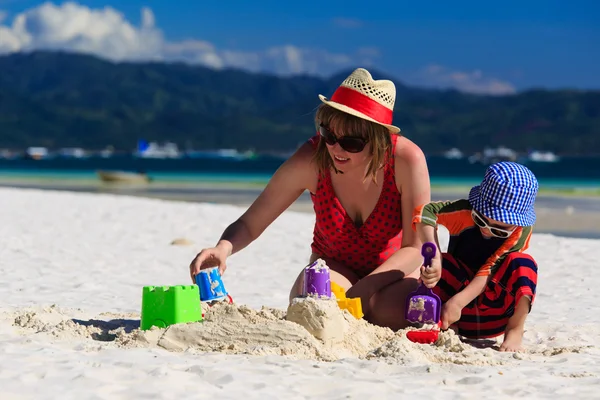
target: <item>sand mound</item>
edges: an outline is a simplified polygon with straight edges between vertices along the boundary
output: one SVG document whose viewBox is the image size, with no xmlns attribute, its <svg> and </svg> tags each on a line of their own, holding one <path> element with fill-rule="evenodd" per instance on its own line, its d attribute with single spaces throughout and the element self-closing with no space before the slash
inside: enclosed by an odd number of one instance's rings
<svg viewBox="0 0 600 400">
<path fill-rule="evenodd" d="M 506 359 L 498 357 L 498 352 L 490 348 L 484 349 L 478 349 L 462 342 L 460 338 L 452 331 L 441 332 L 437 341 L 432 345 L 419 345 L 411 342 L 406 338 L 405 334 L 407 330 L 397 332 L 395 338 L 370 352 L 366 357 L 368 359 L 382 359 L 392 363 L 409 364 L 429 364 L 433 363 L 442 364 L 473 365 L 502 365 L 506 363 Z"/>
<path fill-rule="evenodd" d="M 406 329 L 395 333 L 389 329 L 372 325 L 362 319 L 358 320 L 346 311 L 339 309 L 334 301 L 307 298 L 294 300 L 287 311 L 267 307 L 257 310 L 239 304 L 218 303 L 206 310 L 204 322 L 174 325 L 164 329 L 155 328 L 145 331 L 139 329 L 139 316 L 135 314 L 101 314 L 102 319 L 73 318 L 75 311 L 54 307 L 20 310 L 2 315 L 24 334 L 44 334 L 61 340 L 82 339 L 92 339 L 96 349 L 99 341 L 106 345 L 124 348 L 157 347 L 176 352 L 216 352 L 230 354 L 268 355 L 280 355 L 295 359 L 305 359 L 323 361 L 334 361 L 343 358 L 354 358 L 385 361 L 390 363 L 410 365 L 426 364 L 499 365 L 519 359 L 531 358 L 533 353 L 516 355 L 502 354 L 491 348 L 479 348 L 463 342 L 453 331 L 442 332 L 437 342 L 431 346 L 412 343 L 406 337 Z M 570 351 L 565 348 L 544 350 L 537 355 L 549 356 Z"/>
<path fill-rule="evenodd" d="M 342 341 L 346 335 L 349 327 L 349 324 L 344 317 L 344 313 L 339 308 L 335 300 L 316 300 L 312 298 L 301 299 L 297 298 L 292 301 L 287 310 L 286 320 L 294 322 L 303 327 L 311 334 L 315 337 L 327 343 L 338 343 Z"/>
<path fill-rule="evenodd" d="M 132 339 L 126 335 L 119 339 L 125 346 L 155 345 L 173 351 L 214 351 L 233 354 L 272 355 L 283 355 L 298 359 L 309 359 L 331 361 L 346 357 L 363 357 L 372 349 L 393 338 L 394 334 L 391 330 L 371 325 L 362 320 L 357 320 L 348 313 L 339 309 L 333 301 L 325 301 L 308 298 L 294 301 L 290 306 L 287 314 L 281 310 L 264 307 L 258 311 L 242 305 L 234 305 L 226 303 L 218 303 L 206 311 L 205 322 L 175 325 L 167 328 L 132 332 Z"/>
<path fill-rule="evenodd" d="M 13 326 L 20 329 L 22 334 L 34 333 L 39 334 L 45 334 L 59 339 L 66 340 L 74 338 L 90 338 L 97 341 L 110 342 L 115 341 L 119 336 L 123 336 L 139 327 L 139 315 L 133 314 L 102 313 L 98 316 L 109 320 L 101 319 L 73 318 L 73 314 L 83 314 L 82 310 L 63 309 L 53 305 L 49 307 L 24 309 L 13 312 L 6 312 L 2 315 L 4 319 L 12 320 Z"/>
</svg>

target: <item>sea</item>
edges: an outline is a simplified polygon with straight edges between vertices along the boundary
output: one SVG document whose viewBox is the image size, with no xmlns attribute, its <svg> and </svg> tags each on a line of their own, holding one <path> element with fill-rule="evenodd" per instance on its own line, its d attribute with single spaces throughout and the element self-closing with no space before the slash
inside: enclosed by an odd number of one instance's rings
<svg viewBox="0 0 600 400">
<path fill-rule="evenodd" d="M 286 160 L 282 157 L 266 156 L 256 156 L 251 158 L 231 157 L 214 157 L 146 158 L 133 155 L 116 155 L 109 157 L 93 156 L 80 158 L 56 157 L 41 159 L 20 158 L 16 159 L 0 159 L 0 186 L 117 194 L 183 201 L 236 204 L 245 206 L 252 203 L 277 169 Z M 568 209 L 600 213 L 600 157 L 563 157 L 554 162 L 520 161 L 531 169 L 537 177 L 540 184 L 540 195 L 536 201 L 536 208 L 541 207 L 563 213 Z M 441 156 L 427 156 L 427 160 L 432 188 L 432 200 L 442 200 L 467 196 L 470 187 L 480 182 L 488 165 L 480 162 L 473 162 L 466 158 L 452 159 Z M 150 183 L 128 185 L 108 184 L 99 180 L 98 171 L 114 171 L 143 172 L 151 178 Z M 575 230 L 556 227 L 546 232 L 564 236 L 600 239 L 600 225 L 597 229 Z M 310 211 L 312 207 L 309 193 L 305 192 L 294 204 L 296 210 Z"/>
<path fill-rule="evenodd" d="M 145 172 L 155 183 L 192 183 L 196 182 L 245 183 L 265 184 L 284 161 L 282 157 L 266 156 L 258 156 L 251 158 L 221 157 L 193 158 L 189 157 L 173 158 L 145 158 L 132 155 L 119 155 L 108 157 L 87 157 L 81 158 L 57 157 L 45 159 L 0 159 L 0 179 L 47 179 L 68 181 L 97 179 L 97 170 Z M 531 169 L 537 177 L 542 189 L 559 189 L 570 190 L 577 189 L 600 190 L 600 157 L 563 157 L 555 162 L 520 161 Z M 432 184 L 438 186 L 472 185 L 481 180 L 488 165 L 480 162 L 471 162 L 467 158 L 449 159 L 442 156 L 428 156 L 427 161 Z"/>
</svg>

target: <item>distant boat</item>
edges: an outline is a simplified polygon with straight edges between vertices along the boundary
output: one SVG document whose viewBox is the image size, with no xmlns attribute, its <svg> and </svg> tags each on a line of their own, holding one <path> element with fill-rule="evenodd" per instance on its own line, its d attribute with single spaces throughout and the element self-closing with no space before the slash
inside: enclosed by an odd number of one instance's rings
<svg viewBox="0 0 600 400">
<path fill-rule="evenodd" d="M 98 170 L 97 173 L 101 181 L 109 183 L 148 183 L 152 180 L 146 173 L 140 172 L 118 171 L 108 171 Z"/>
<path fill-rule="evenodd" d="M 50 154 L 47 148 L 45 147 L 28 147 L 25 153 L 25 157 L 31 159 L 35 160 L 39 160 L 49 158 Z"/>
<path fill-rule="evenodd" d="M 469 163 L 473 164 L 480 163 L 484 165 L 488 165 L 502 161 L 517 161 L 518 157 L 517 152 L 509 148 L 502 146 L 495 148 L 485 148 L 483 153 L 476 153 L 472 155 L 468 158 Z"/>
<path fill-rule="evenodd" d="M 87 153 L 84 149 L 80 148 L 62 148 L 57 152 L 57 156 L 63 158 L 76 158 L 78 159 L 87 157 Z"/>
<path fill-rule="evenodd" d="M 465 156 L 464 155 L 458 148 L 453 148 L 445 152 L 444 153 L 444 157 L 448 159 L 461 159 Z"/>
<path fill-rule="evenodd" d="M 235 149 L 219 149 L 215 150 L 189 150 L 185 152 L 186 157 L 190 158 L 201 159 L 223 159 L 242 160 L 253 159 L 257 157 L 256 153 L 250 150 L 242 153 Z"/>
<path fill-rule="evenodd" d="M 180 158 L 183 156 L 175 143 L 169 142 L 166 143 L 162 146 L 155 142 L 148 143 L 143 140 L 139 140 L 137 148 L 133 153 L 135 157 L 146 158 L 165 159 Z"/>
<path fill-rule="evenodd" d="M 536 162 L 549 162 L 551 163 L 558 162 L 560 159 L 557 155 L 549 151 L 545 152 L 539 151 L 533 151 L 528 156 L 529 160 Z"/>
</svg>

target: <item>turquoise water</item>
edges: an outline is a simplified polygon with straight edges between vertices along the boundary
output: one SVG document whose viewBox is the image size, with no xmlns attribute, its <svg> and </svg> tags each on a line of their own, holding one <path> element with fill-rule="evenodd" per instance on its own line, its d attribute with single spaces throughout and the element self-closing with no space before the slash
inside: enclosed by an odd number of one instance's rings
<svg viewBox="0 0 600 400">
<path fill-rule="evenodd" d="M 179 182 L 183 183 L 204 182 L 267 182 L 272 175 L 265 173 L 227 173 L 201 172 L 195 173 L 187 172 L 152 172 L 147 174 L 159 182 Z M 68 171 L 62 170 L 5 170 L 0 169 L 0 179 L 30 179 L 53 180 L 75 181 L 84 180 L 96 180 L 98 177 L 95 171 L 85 170 L 72 170 Z"/>
<path fill-rule="evenodd" d="M 77 159 L 59 158 L 40 160 L 19 159 L 15 160 L 0 160 L 0 179 L 25 180 L 59 180 L 65 182 L 74 182 L 78 180 L 98 181 L 96 170 L 145 171 L 155 182 L 162 183 L 184 184 L 205 183 L 236 183 L 265 184 L 284 160 L 280 158 L 262 157 L 250 160 L 185 158 L 175 159 L 141 159 L 133 157 L 114 157 L 112 158 L 89 158 Z M 563 188 L 600 189 L 600 158 L 582 157 L 578 158 L 564 158 L 555 163 L 527 162 L 527 166 L 536 174 L 542 188 Z M 469 186 L 477 184 L 485 174 L 486 165 L 476 163 L 472 164 L 465 159 L 451 160 L 440 157 L 428 157 L 427 162 L 432 184 L 439 186 Z"/>
<path fill-rule="evenodd" d="M 222 172 L 149 172 L 148 175 L 152 177 L 154 182 L 169 184 L 180 183 L 184 184 L 203 183 L 239 183 L 266 184 L 273 174 L 267 173 L 244 173 Z M 32 180 L 73 182 L 84 181 L 94 181 L 98 180 L 96 172 L 92 170 L 56 170 L 50 169 L 46 170 L 0 169 L 0 179 L 21 180 L 25 181 Z M 571 188 L 590 189 L 600 188 L 600 180 L 590 179 L 563 179 L 539 178 L 540 187 L 550 189 L 567 189 Z M 478 184 L 480 180 L 475 177 L 439 177 L 431 176 L 431 185 L 442 186 L 470 186 Z"/>
<path fill-rule="evenodd" d="M 125 170 L 134 171 L 133 165 L 124 165 L 116 160 L 108 167 L 104 162 L 82 163 L 75 161 L 67 168 L 35 162 L 25 163 L 18 165 L 0 162 L 0 186 L 11 186 L 65 190 L 117 193 L 200 202 L 220 202 L 225 198 L 241 204 L 250 204 L 256 197 L 261 185 L 266 184 L 279 164 L 274 163 L 266 167 L 260 164 L 224 163 L 206 163 L 200 166 L 195 162 L 186 165 L 168 160 L 153 161 L 143 169 L 154 180 L 151 184 L 131 188 L 127 185 L 123 188 L 102 185 L 96 173 L 97 169 Z M 585 191 L 600 190 L 600 172 L 596 173 L 593 167 L 600 164 L 590 161 L 587 165 L 542 165 L 537 170 L 532 168 L 538 177 L 541 189 L 575 189 L 580 196 L 567 196 L 549 193 L 539 197 L 536 203 L 539 207 L 556 210 L 562 214 L 567 207 L 592 212 L 600 212 L 600 200 L 595 196 L 585 196 Z M 454 186 L 467 193 L 464 188 L 478 184 L 485 173 L 485 166 L 477 165 L 463 165 L 453 162 L 443 162 L 433 163 L 429 159 L 431 183 L 439 188 Z M 600 233 L 584 231 L 546 232 L 564 236 L 598 238 Z M 434 192 L 442 200 L 446 198 L 443 189 Z M 303 200 L 307 201 L 311 200 L 306 193 Z M 211 183 L 220 183 L 225 185 L 211 185 Z M 197 169 L 190 168 L 192 164 Z"/>
</svg>

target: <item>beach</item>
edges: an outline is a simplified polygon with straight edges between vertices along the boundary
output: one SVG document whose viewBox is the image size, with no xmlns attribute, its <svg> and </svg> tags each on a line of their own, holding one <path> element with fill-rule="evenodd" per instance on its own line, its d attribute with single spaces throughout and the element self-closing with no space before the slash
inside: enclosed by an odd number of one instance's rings
<svg viewBox="0 0 600 400">
<path fill-rule="evenodd" d="M 247 208 L 258 196 L 266 184 L 260 181 L 250 182 L 227 180 L 203 180 L 199 178 L 185 182 L 165 180 L 148 184 L 106 184 L 94 179 L 54 179 L 26 177 L 10 178 L 0 175 L 0 187 L 13 187 L 17 188 L 121 195 L 186 202 L 234 205 Z M 596 189 L 592 187 L 592 191 L 574 188 L 566 192 L 542 188 L 536 200 L 537 220 L 535 230 L 540 233 L 549 233 L 562 236 L 600 239 L 600 197 L 594 193 Z M 449 200 L 460 198 L 467 198 L 471 186 L 462 184 L 446 185 L 434 185 L 431 190 L 432 201 Z M 290 211 L 313 213 L 313 206 L 308 192 L 304 192 L 290 207 Z"/>
<path fill-rule="evenodd" d="M 538 296 L 526 324 L 523 353 L 498 353 L 497 342 L 464 343 L 448 332 L 436 346 L 410 343 L 403 334 L 379 329 L 360 320 L 341 320 L 346 335 L 334 344 L 322 342 L 296 323 L 285 320 L 290 285 L 308 261 L 314 216 L 304 210 L 286 211 L 255 243 L 230 258 L 223 279 L 235 305 L 219 305 L 207 311 L 207 321 L 142 332 L 139 328 L 142 288 L 147 285 L 190 285 L 188 265 L 199 249 L 215 244 L 223 229 L 246 209 L 242 205 L 170 200 L 125 195 L 17 188 L 0 188 L 0 249 L 2 305 L 0 311 L 0 381 L 3 399 L 87 398 L 106 399 L 207 397 L 259 399 L 350 398 L 397 398 L 404 395 L 444 398 L 477 398 L 485 395 L 497 398 L 550 398 L 576 396 L 581 399 L 596 398 L 600 380 L 600 314 L 594 292 L 599 283 L 592 272 L 596 268 L 599 241 L 534 233 L 529 251 L 539 264 Z M 559 211 L 562 205 L 540 218 L 574 220 L 578 209 Z M 188 245 L 172 245 L 175 239 L 187 239 Z"/>
</svg>

